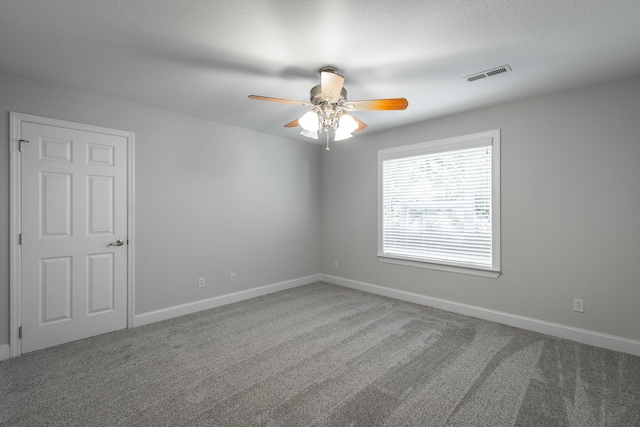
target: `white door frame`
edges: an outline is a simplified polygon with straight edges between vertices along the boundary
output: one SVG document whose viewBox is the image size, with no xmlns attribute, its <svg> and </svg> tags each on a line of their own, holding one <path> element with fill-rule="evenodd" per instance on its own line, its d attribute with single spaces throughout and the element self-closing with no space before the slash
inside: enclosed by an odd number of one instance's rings
<svg viewBox="0 0 640 427">
<path fill-rule="evenodd" d="M 19 356 L 22 352 L 19 331 L 22 322 L 21 303 L 21 279 L 22 253 L 19 240 L 19 235 L 22 231 L 21 217 L 22 195 L 22 178 L 20 145 L 21 133 L 21 123 L 26 122 L 71 128 L 91 132 L 104 133 L 124 137 L 127 142 L 127 234 L 129 242 L 127 254 L 127 327 L 131 329 L 134 325 L 135 303 L 135 260 L 134 188 L 135 169 L 134 155 L 135 135 L 131 132 L 124 131 L 20 113 L 10 112 L 10 262 L 9 266 L 10 272 L 9 304 L 10 324 L 9 342 L 10 346 L 10 357 Z"/>
</svg>

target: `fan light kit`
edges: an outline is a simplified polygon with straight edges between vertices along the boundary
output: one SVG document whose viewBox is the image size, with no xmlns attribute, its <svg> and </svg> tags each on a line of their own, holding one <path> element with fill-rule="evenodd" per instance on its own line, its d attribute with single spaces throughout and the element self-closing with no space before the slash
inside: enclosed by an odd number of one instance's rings
<svg viewBox="0 0 640 427">
<path fill-rule="evenodd" d="M 351 101 L 347 101 L 347 91 L 343 86 L 345 78 L 338 74 L 336 68 L 327 66 L 320 69 L 321 83 L 313 87 L 310 92 L 310 102 L 298 101 L 254 95 L 249 95 L 250 99 L 261 100 L 309 106 L 313 109 L 301 117 L 285 125 L 286 128 L 302 127 L 301 135 L 317 140 L 321 133 L 326 133 L 327 145 L 325 149 L 329 150 L 329 135 L 332 131 L 334 136 L 333 141 L 341 141 L 352 137 L 354 132 L 365 129 L 367 125 L 348 112 L 355 111 L 382 110 L 403 110 L 407 108 L 409 102 L 404 98 L 397 98 Z"/>
</svg>

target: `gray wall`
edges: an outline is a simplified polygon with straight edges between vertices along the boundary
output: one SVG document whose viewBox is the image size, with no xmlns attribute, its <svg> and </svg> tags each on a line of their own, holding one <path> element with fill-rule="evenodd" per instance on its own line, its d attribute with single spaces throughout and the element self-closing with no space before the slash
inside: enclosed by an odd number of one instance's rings
<svg viewBox="0 0 640 427">
<path fill-rule="evenodd" d="M 640 299 L 640 226 L 636 223 L 640 206 L 640 119 L 640 76 L 421 123 L 392 132 L 358 136 L 324 151 L 320 147 L 236 128 L 51 84 L 0 74 L 0 134 L 8 136 L 9 110 L 136 132 L 137 300 L 136 314 L 321 272 L 360 281 L 619 336 L 640 340 L 640 311 L 635 307 Z M 503 276 L 496 280 L 381 263 L 376 259 L 376 159 L 378 149 L 493 129 L 502 128 L 502 216 Z M 0 151 L 0 199 L 5 201 L 0 210 L 0 328 L 0 344 L 8 342 L 8 199 L 8 147 Z M 585 298 L 584 314 L 572 312 L 573 297 Z M 197 277 L 207 277 L 207 288 L 197 289 Z M 233 285 L 228 282 L 228 272 L 235 271 L 238 279 Z"/>
<path fill-rule="evenodd" d="M 0 134 L 8 141 L 9 111 L 14 111 L 130 131 L 136 134 L 136 314 L 319 273 L 319 146 L 312 145 L 215 123 L 77 90 L 0 73 Z M 3 202 L 0 211 L 0 291 L 0 344 L 9 342 L 9 150 L 7 143 L 0 153 L 0 198 Z M 197 287 L 198 277 L 206 277 L 207 285 L 203 290 Z M 233 284 L 228 281 L 230 271 L 237 273 Z"/>
<path fill-rule="evenodd" d="M 640 224 L 640 76 L 609 83 L 470 112 L 410 126 L 397 131 L 358 137 L 335 146 L 321 158 L 321 224 L 322 272 L 344 278 L 623 337 L 640 341 Z M 502 253 L 503 277 L 493 279 L 380 263 L 377 259 L 377 150 L 385 148 L 495 129 L 502 128 Z M 585 313 L 575 313 L 572 309 L 573 297 L 585 299 Z M 338 269 L 333 266 L 333 259 L 339 262 Z"/>
</svg>

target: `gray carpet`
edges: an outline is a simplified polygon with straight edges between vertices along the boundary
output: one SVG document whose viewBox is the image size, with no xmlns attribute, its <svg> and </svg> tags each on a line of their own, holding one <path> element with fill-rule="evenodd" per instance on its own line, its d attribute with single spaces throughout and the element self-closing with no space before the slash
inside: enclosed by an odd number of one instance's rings
<svg viewBox="0 0 640 427">
<path fill-rule="evenodd" d="M 311 426 L 640 426 L 640 358 L 332 285 L 317 283 L 134 329 L 124 330 L 56 347 L 0 362 L 0 425 L 129 426 Z"/>
</svg>

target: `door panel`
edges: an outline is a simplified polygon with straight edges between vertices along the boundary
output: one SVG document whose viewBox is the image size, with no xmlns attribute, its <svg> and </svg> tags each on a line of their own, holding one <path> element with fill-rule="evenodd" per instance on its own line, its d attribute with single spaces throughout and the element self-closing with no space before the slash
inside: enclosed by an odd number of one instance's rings
<svg viewBox="0 0 640 427">
<path fill-rule="evenodd" d="M 114 310 L 114 304 L 113 298 L 115 285 L 114 278 L 114 257 L 112 253 L 107 253 L 103 254 L 94 254 L 86 256 L 88 264 L 87 268 L 88 274 L 87 286 L 88 294 L 88 301 L 87 314 L 95 314 Z"/>
<path fill-rule="evenodd" d="M 71 257 L 46 258 L 40 260 L 40 323 L 43 325 L 54 322 L 58 322 L 71 319 L 71 280 L 72 262 Z"/>
<path fill-rule="evenodd" d="M 72 160 L 71 153 L 72 141 L 66 140 L 59 140 L 51 138 L 43 138 L 39 140 L 40 160 L 71 162 Z"/>
<path fill-rule="evenodd" d="M 40 238 L 59 237 L 71 237 L 71 228 L 72 215 L 71 200 L 72 174 L 66 173 L 54 173 L 40 172 L 40 187 L 39 191 L 40 203 L 40 217 L 41 221 L 40 234 Z"/>
<path fill-rule="evenodd" d="M 114 218 L 115 214 L 114 197 L 114 190 L 113 192 L 114 181 L 113 177 L 107 176 L 88 176 L 87 186 L 88 190 L 87 213 L 88 226 L 87 235 L 114 235 Z"/>
<path fill-rule="evenodd" d="M 127 326 L 127 245 L 117 246 L 109 245 L 115 240 L 127 240 L 127 137 L 68 127 L 26 122 L 21 123 L 21 138 L 30 141 L 24 146 L 22 154 L 22 300 L 23 353 L 123 328 Z"/>
</svg>

